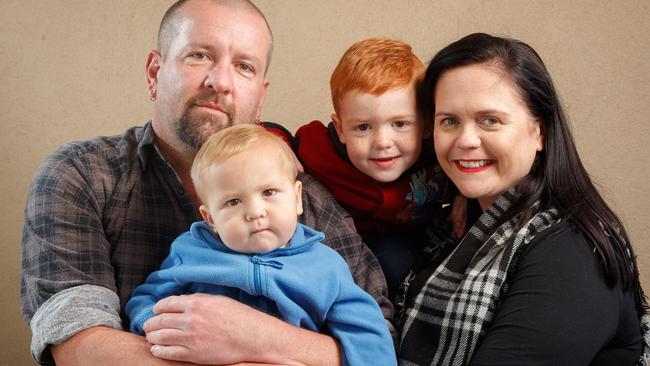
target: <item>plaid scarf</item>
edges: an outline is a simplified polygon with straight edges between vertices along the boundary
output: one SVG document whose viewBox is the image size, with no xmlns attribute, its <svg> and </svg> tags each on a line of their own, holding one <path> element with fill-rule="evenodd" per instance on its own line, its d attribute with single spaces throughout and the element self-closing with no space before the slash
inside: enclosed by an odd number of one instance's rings
<svg viewBox="0 0 650 366">
<path fill-rule="evenodd" d="M 516 258 L 537 234 L 560 220 L 557 210 L 550 210 L 539 212 L 517 231 L 518 221 L 516 217 L 502 224 L 495 230 L 496 224 L 511 204 L 515 197 L 512 192 L 507 192 L 485 211 L 456 248 L 431 275 L 411 306 L 407 311 L 402 330 L 400 365 L 465 365 L 469 363 L 479 342 L 494 317 L 500 298 L 507 289 L 506 277 L 516 264 Z M 425 345 L 422 339 L 439 340 Z"/>
<path fill-rule="evenodd" d="M 403 366 L 414 365 L 448 365 L 457 366 L 469 364 L 477 346 L 485 334 L 494 317 L 501 298 L 508 290 L 507 278 L 516 269 L 518 257 L 538 233 L 561 221 L 559 214 L 555 208 L 538 212 L 523 225 L 519 225 L 520 217 L 515 217 L 495 227 L 516 197 L 512 189 L 504 194 L 482 214 L 477 222 L 453 251 L 432 274 L 410 308 L 406 310 L 403 321 L 399 364 Z M 647 314 L 642 317 L 642 331 L 644 338 L 643 352 L 638 365 L 645 365 L 644 359 L 648 361 L 648 327 L 650 319 Z M 424 343 L 423 339 L 433 341 Z M 640 288 L 640 296 L 644 298 Z"/>
</svg>

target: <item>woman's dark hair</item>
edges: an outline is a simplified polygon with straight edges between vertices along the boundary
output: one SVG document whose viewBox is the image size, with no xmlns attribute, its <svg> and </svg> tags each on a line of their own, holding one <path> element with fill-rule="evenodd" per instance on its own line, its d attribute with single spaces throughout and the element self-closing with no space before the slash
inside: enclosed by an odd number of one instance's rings
<svg viewBox="0 0 650 366">
<path fill-rule="evenodd" d="M 520 194 L 503 219 L 507 220 L 522 213 L 522 226 L 535 212 L 534 203 L 539 201 L 541 209 L 555 208 L 571 222 L 594 244 L 604 270 L 607 282 L 612 287 L 619 281 L 625 290 L 640 289 L 636 260 L 623 224 L 614 212 L 610 209 L 593 184 L 579 157 L 567 120 L 550 76 L 543 62 L 534 49 L 521 41 L 497 37 L 482 33 L 476 33 L 467 36 L 449 45 L 435 55 L 428 67 L 423 81 L 418 90 L 418 109 L 425 121 L 432 121 L 435 113 L 434 95 L 437 82 L 444 73 L 455 68 L 472 64 L 487 63 L 500 68 L 516 85 L 531 114 L 540 121 L 540 126 L 543 137 L 543 151 L 538 152 L 530 172 L 515 188 Z M 636 301 L 640 308 L 644 302 L 638 295 Z"/>
</svg>

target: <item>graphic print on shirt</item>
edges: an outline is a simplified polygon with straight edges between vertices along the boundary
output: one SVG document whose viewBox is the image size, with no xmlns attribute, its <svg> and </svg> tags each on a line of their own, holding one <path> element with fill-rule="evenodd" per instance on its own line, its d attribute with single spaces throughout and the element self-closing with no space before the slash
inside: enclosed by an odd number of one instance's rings
<svg viewBox="0 0 650 366">
<path fill-rule="evenodd" d="M 443 188 L 442 181 L 444 176 L 440 173 L 440 169 L 437 165 L 432 168 L 423 168 L 411 174 L 409 184 L 410 188 L 410 192 L 406 194 L 405 198 L 407 205 L 402 211 L 398 213 L 397 218 L 403 222 L 416 221 L 427 217 L 433 209 L 433 203 L 441 200 Z"/>
</svg>

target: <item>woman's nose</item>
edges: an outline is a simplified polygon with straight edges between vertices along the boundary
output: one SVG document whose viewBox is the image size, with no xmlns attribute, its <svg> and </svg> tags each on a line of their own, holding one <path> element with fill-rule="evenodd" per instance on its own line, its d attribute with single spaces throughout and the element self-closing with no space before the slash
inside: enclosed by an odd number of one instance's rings
<svg viewBox="0 0 650 366">
<path fill-rule="evenodd" d="M 457 139 L 456 143 L 459 148 L 470 149 L 479 147 L 481 144 L 481 137 L 479 132 L 473 126 L 469 125 L 465 125 L 460 129 L 460 134 Z"/>
</svg>

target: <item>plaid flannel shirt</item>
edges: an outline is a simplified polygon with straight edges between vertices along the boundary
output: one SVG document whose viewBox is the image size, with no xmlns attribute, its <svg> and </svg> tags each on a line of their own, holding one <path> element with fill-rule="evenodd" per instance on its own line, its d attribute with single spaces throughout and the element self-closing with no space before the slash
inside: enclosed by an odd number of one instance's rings
<svg viewBox="0 0 650 366">
<path fill-rule="evenodd" d="M 200 220 L 198 211 L 176 174 L 157 149 L 151 122 L 141 127 L 133 127 L 123 134 L 67 144 L 45 160 L 33 180 L 26 205 L 22 247 L 21 309 L 32 330 L 32 353 L 39 362 L 51 362 L 49 352 L 45 352 L 49 344 L 59 343 L 83 329 L 101 325 L 128 330 L 128 322 L 123 311 L 132 289 L 143 282 L 149 273 L 157 269 L 168 253 L 171 242 L 193 222 Z M 303 213 L 299 221 L 326 233 L 325 243 L 339 252 L 348 264 L 356 283 L 377 300 L 387 320 L 392 321 L 393 309 L 387 297 L 385 281 L 378 262 L 356 232 L 351 217 L 336 203 L 323 186 L 306 174 L 298 177 L 303 183 Z"/>
</svg>

